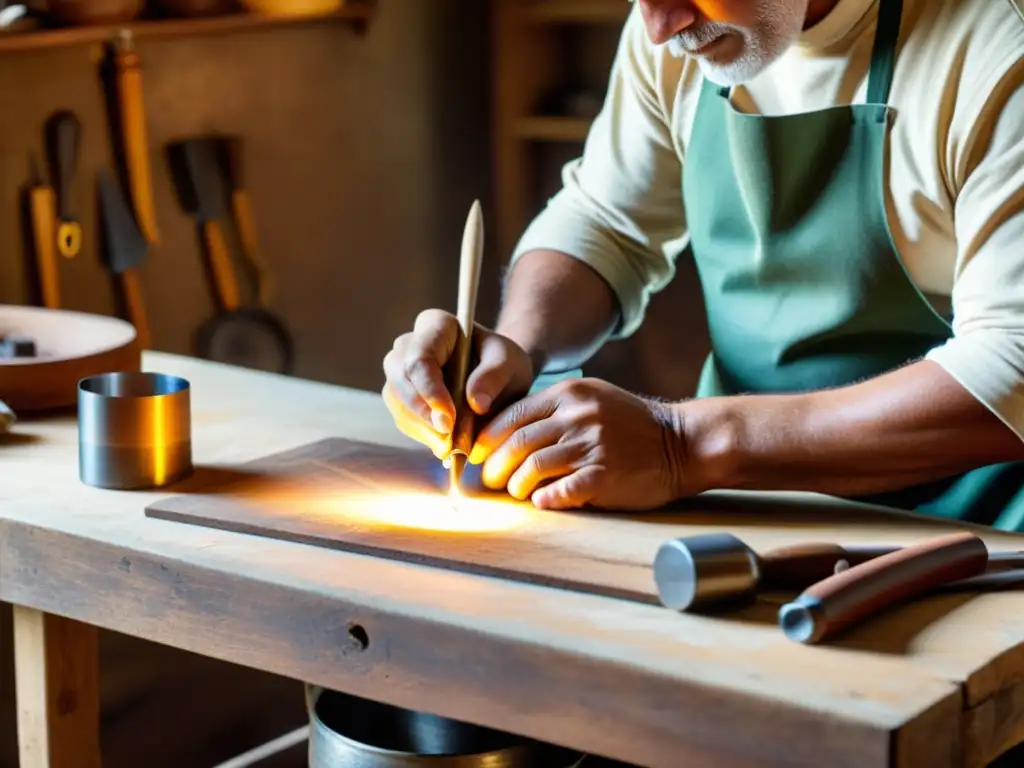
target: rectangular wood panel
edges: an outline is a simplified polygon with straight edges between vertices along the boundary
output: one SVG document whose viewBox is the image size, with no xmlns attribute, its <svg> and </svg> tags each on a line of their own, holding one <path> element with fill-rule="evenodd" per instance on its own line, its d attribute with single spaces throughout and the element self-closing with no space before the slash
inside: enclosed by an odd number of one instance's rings
<svg viewBox="0 0 1024 768">
<path fill-rule="evenodd" d="M 950 530 L 945 521 L 881 513 L 886 525 L 879 528 L 880 513 L 836 508 L 833 503 L 760 502 L 751 510 L 740 497 L 705 496 L 655 513 L 622 515 L 599 512 L 547 512 L 482 487 L 477 467 L 469 467 L 462 495 L 450 496 L 447 471 L 427 449 L 404 449 L 332 437 L 247 464 L 237 470 L 200 473 L 189 490 L 151 504 L 145 511 L 149 517 L 312 545 L 658 605 L 651 566 L 659 545 L 672 538 L 722 530 L 732 531 L 757 551 L 809 541 L 906 544 Z"/>
<path fill-rule="evenodd" d="M 328 439 L 246 465 L 243 471 L 190 492 L 158 501 L 145 509 L 151 517 L 331 548 L 650 603 L 657 603 L 650 567 L 659 536 L 651 537 L 635 552 L 602 551 L 602 540 L 586 541 L 592 515 L 545 512 L 483 488 L 471 466 L 463 492 L 454 498 L 449 494 L 447 470 L 426 450 L 393 448 L 341 439 Z"/>
</svg>

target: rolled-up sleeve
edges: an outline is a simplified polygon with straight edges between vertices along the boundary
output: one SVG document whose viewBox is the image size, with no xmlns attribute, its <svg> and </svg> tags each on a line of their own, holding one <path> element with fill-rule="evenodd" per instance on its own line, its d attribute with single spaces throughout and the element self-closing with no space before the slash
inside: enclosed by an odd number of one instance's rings
<svg viewBox="0 0 1024 768">
<path fill-rule="evenodd" d="M 621 319 L 614 335 L 619 339 L 630 335 L 640 326 L 651 295 L 664 287 L 675 274 L 675 258 L 686 245 L 686 230 L 681 191 L 681 156 L 667 117 L 679 75 L 670 76 L 659 63 L 661 54 L 649 42 L 637 7 L 627 20 L 612 67 L 604 105 L 591 128 L 581 157 L 567 164 L 562 171 L 563 186 L 528 227 L 512 255 L 512 264 L 527 251 L 556 250 L 585 262 L 607 282 L 619 301 Z M 662 93 L 662 83 L 672 83 L 668 93 Z"/>
<path fill-rule="evenodd" d="M 1017 66 L 1012 64 L 996 86 L 974 92 L 991 95 L 970 110 L 976 116 L 970 131 L 958 131 L 955 121 L 951 132 L 962 137 L 955 151 L 950 152 L 951 183 L 957 191 L 955 203 L 955 232 L 958 244 L 958 254 L 952 294 L 954 337 L 927 356 L 939 364 L 1024 440 L 1024 83 Z"/>
</svg>

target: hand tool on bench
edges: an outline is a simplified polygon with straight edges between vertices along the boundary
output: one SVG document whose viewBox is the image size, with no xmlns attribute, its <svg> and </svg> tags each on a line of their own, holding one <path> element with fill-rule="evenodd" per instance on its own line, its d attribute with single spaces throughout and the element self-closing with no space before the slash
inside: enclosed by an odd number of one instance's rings
<svg viewBox="0 0 1024 768">
<path fill-rule="evenodd" d="M 168 146 L 168 161 L 181 207 L 196 219 L 203 244 L 218 311 L 200 327 L 196 335 L 197 353 L 203 358 L 257 369 L 282 373 L 290 373 L 294 357 L 291 336 L 276 317 L 261 307 L 243 306 L 240 287 L 232 262 L 232 256 L 224 236 L 223 223 L 226 216 L 227 193 L 216 138 L 204 137 L 176 142 Z"/>
<path fill-rule="evenodd" d="M 102 238 L 107 264 L 112 273 L 119 277 L 123 314 L 135 326 L 141 348 L 150 348 L 151 336 L 138 270 L 148 251 L 148 244 L 137 226 L 121 187 L 113 175 L 102 167 L 97 173 L 101 217 L 103 223 Z"/>
<path fill-rule="evenodd" d="M 82 227 L 73 211 L 74 189 L 81 137 L 81 124 L 73 111 L 62 110 L 53 114 L 47 121 L 45 127 L 46 144 L 50 175 L 56 195 L 56 208 L 58 224 L 56 235 L 58 252 L 65 258 L 74 258 L 80 252 L 82 241 Z"/>
<path fill-rule="evenodd" d="M 778 621 L 785 635 L 796 643 L 815 644 L 869 616 L 945 585 L 984 574 L 989 564 L 990 555 L 984 541 L 971 532 L 957 532 L 912 545 L 847 568 L 813 585 L 779 610 Z"/>
<path fill-rule="evenodd" d="M 809 542 L 770 551 L 760 555 L 736 536 L 727 532 L 714 532 L 669 540 L 660 546 L 654 560 L 654 578 L 662 605 L 680 612 L 693 612 L 734 609 L 752 603 L 760 593 L 779 591 L 801 591 L 841 570 L 902 549 L 895 545 L 844 545 L 822 542 Z M 987 574 L 1024 568 L 1024 552 L 1000 552 L 989 555 Z M 1003 583 L 1006 579 L 988 578 L 971 582 L 980 586 Z M 962 588 L 968 588 L 970 584 L 963 582 Z"/>
<path fill-rule="evenodd" d="M 138 225 L 149 244 L 156 245 L 160 241 L 152 183 L 148 131 L 145 114 L 141 62 L 134 45 L 134 39 L 130 30 L 124 29 L 119 34 L 113 46 L 113 90 L 115 97 L 111 99 L 112 125 L 118 127 L 114 134 L 121 140 L 117 143 L 125 174 L 126 185 Z"/>
<path fill-rule="evenodd" d="M 465 225 L 461 249 L 457 310 L 459 334 L 452 357 L 445 369 L 446 384 L 452 397 L 456 412 L 451 435 L 452 451 L 446 460 L 450 474 L 450 492 L 459 493 L 463 471 L 474 442 L 474 413 L 466 400 L 465 387 L 471 365 L 475 324 L 475 314 L 484 243 L 484 230 L 482 208 L 478 199 L 472 205 Z"/>
<path fill-rule="evenodd" d="M 801 590 L 834 574 L 838 562 L 858 564 L 898 549 L 892 546 L 842 546 L 838 544 L 813 542 L 777 549 L 760 555 L 736 536 L 725 531 L 672 539 L 660 546 L 655 558 L 653 570 L 660 601 L 664 606 L 677 611 L 705 611 L 737 608 L 752 603 L 759 593 L 772 591 Z"/>
<path fill-rule="evenodd" d="M 33 156 L 30 160 L 30 178 L 25 201 L 31 241 L 31 247 L 34 256 L 40 301 L 43 307 L 55 309 L 61 306 L 61 290 L 56 238 L 57 227 L 56 196 L 53 187 L 44 182 L 37 160 Z"/>
</svg>

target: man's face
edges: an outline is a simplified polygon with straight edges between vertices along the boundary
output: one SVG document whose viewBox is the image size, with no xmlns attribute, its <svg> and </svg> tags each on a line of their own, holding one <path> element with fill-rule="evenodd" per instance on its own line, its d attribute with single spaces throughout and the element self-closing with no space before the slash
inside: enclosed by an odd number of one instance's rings
<svg viewBox="0 0 1024 768">
<path fill-rule="evenodd" d="M 755 76 L 786 51 L 801 33 L 809 0 L 636 0 L 640 5 L 650 39 L 656 44 L 667 44 L 672 54 L 696 59 L 705 76 L 714 83 L 725 86 L 742 83 Z"/>
</svg>

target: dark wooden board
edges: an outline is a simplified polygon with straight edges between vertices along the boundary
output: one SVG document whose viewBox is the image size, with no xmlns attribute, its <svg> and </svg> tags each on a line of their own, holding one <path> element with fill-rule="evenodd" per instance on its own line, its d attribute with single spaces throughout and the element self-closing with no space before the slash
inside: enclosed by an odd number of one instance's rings
<svg viewBox="0 0 1024 768">
<path fill-rule="evenodd" d="M 300 448 L 260 459 L 206 485 L 153 503 L 145 510 L 148 517 L 260 536 L 642 602 L 658 604 L 651 571 L 652 556 L 663 535 L 642 536 L 639 548 L 619 540 L 621 552 L 608 552 L 605 537 L 593 537 L 594 518 L 604 518 L 608 523 L 643 528 L 643 523 L 629 523 L 600 515 L 546 512 L 483 488 L 471 467 L 461 497 L 453 499 L 448 492 L 448 473 L 428 451 L 395 448 L 343 439 L 327 439 Z"/>
</svg>

